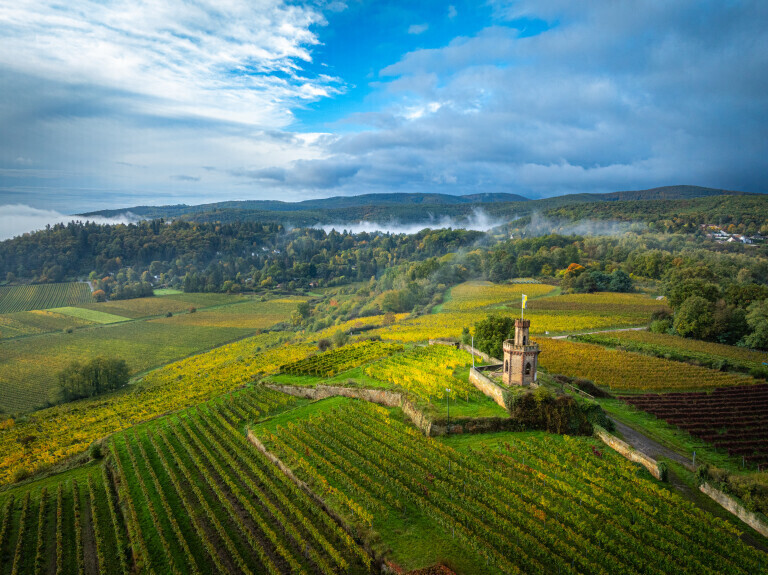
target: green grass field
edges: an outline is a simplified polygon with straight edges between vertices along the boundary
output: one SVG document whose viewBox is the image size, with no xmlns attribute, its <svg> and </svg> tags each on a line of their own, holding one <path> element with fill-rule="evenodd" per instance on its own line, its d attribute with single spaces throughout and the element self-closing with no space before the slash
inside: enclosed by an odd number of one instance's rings
<svg viewBox="0 0 768 575">
<path fill-rule="evenodd" d="M 46 310 L 35 310 L 24 312 L 18 312 L 10 314 L 0 314 L 0 339 L 6 339 L 45 333 L 92 325 L 92 322 L 80 317 L 74 317 Z"/>
<path fill-rule="evenodd" d="M 247 302 L 251 299 L 240 296 L 231 296 L 224 294 L 182 294 L 159 297 L 153 297 L 130 299 L 88 304 L 80 307 L 101 312 L 109 313 L 134 319 L 153 316 L 162 316 L 169 312 L 178 313 L 187 311 L 193 307 L 200 309 L 215 306 Z"/>
<path fill-rule="evenodd" d="M 183 291 L 175 289 L 167 288 L 154 289 L 154 295 L 156 296 L 179 295 L 184 293 Z"/>
<path fill-rule="evenodd" d="M 231 328 L 254 329 L 263 329 L 288 318 L 302 298 L 293 299 L 278 299 L 266 302 L 255 301 L 246 299 L 239 302 L 206 309 L 200 309 L 194 313 L 189 313 L 169 318 L 159 318 L 150 321 L 157 323 L 170 324 L 181 326 L 213 326 Z"/>
<path fill-rule="evenodd" d="M 99 356 L 125 359 L 132 373 L 138 373 L 197 352 L 243 337 L 287 319 L 296 304 L 281 299 L 275 303 L 244 300 L 242 303 L 192 314 L 187 313 L 161 319 L 96 326 L 67 333 L 59 332 L 0 342 L 0 412 L 12 413 L 29 410 L 43 406 L 55 396 L 57 384 L 57 374 L 72 361 L 83 361 Z"/>
<path fill-rule="evenodd" d="M 47 284 L 15 286 L 6 286 L 0 287 L 0 314 L 77 305 L 86 304 L 93 301 L 90 289 L 87 284 L 80 282 L 68 282 L 70 283 Z"/>
<path fill-rule="evenodd" d="M 48 311 L 84 320 L 91 323 L 100 324 L 109 324 L 130 321 L 130 318 L 104 312 L 76 307 L 62 307 L 60 308 L 53 308 Z"/>
</svg>

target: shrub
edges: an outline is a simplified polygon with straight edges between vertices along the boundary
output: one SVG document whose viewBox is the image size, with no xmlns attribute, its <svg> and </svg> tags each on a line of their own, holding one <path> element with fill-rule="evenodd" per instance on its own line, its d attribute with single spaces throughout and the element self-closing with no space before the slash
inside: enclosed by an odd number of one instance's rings
<svg viewBox="0 0 768 575">
<path fill-rule="evenodd" d="M 668 467 L 667 463 L 662 461 L 657 464 L 660 474 L 660 481 L 665 482 L 667 482 L 668 478 Z"/>
<path fill-rule="evenodd" d="M 23 467 L 18 469 L 13 473 L 12 480 L 13 483 L 19 482 L 25 480 L 31 476 L 31 472 L 26 468 Z"/>
<path fill-rule="evenodd" d="M 323 339 L 318 340 L 317 344 L 319 352 L 324 352 L 331 348 L 332 347 L 332 343 L 329 339 L 325 338 L 321 338 Z"/>
<path fill-rule="evenodd" d="M 593 382 L 591 380 L 580 378 L 574 378 L 561 374 L 553 375 L 553 379 L 560 384 L 569 384 L 597 398 L 610 398 L 614 397 L 610 393 L 606 392 L 600 388 Z"/>
<path fill-rule="evenodd" d="M 564 395 L 556 397 L 543 386 L 533 391 L 517 392 L 513 391 L 504 395 L 508 410 L 512 418 L 519 422 L 524 429 L 543 430 L 553 433 L 573 435 L 591 435 L 593 431 L 592 425 L 589 421 L 586 414 L 574 398 Z"/>
<path fill-rule="evenodd" d="M 503 340 L 514 338 L 514 324 L 515 320 L 511 317 L 505 316 L 490 316 L 485 319 L 475 324 L 475 347 L 481 351 L 493 357 L 500 358 L 503 356 Z"/>
<path fill-rule="evenodd" d="M 672 319 L 663 319 L 661 320 L 656 320 L 651 322 L 650 327 L 650 331 L 654 333 L 661 334 L 665 334 L 670 333 L 672 326 Z"/>
<path fill-rule="evenodd" d="M 169 318 L 173 316 L 172 312 L 168 311 L 165 316 Z"/>
<path fill-rule="evenodd" d="M 590 402 L 580 402 L 581 409 L 588 422 L 589 421 L 592 425 L 597 425 L 610 432 L 615 431 L 616 428 L 614 422 L 609 418 L 600 405 Z"/>
<path fill-rule="evenodd" d="M 98 460 L 103 458 L 103 447 L 101 441 L 96 441 L 90 445 L 88 449 L 88 453 L 89 457 L 93 460 Z"/>
<path fill-rule="evenodd" d="M 332 338 L 333 344 L 337 347 L 341 347 L 347 343 L 349 338 L 348 334 L 347 334 L 342 330 L 338 330 L 333 334 Z"/>
</svg>

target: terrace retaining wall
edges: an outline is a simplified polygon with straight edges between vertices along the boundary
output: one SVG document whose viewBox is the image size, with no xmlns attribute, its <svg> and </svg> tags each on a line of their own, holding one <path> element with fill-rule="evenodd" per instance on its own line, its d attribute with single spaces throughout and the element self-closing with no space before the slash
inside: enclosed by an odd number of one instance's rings
<svg viewBox="0 0 768 575">
<path fill-rule="evenodd" d="M 326 386 L 308 387 L 285 385 L 266 384 L 268 388 L 295 396 L 313 400 L 318 400 L 338 396 L 354 398 L 389 407 L 399 407 L 412 422 L 425 436 L 436 436 L 450 434 L 475 433 L 483 433 L 502 430 L 516 430 L 514 419 L 493 417 L 481 418 L 460 418 L 452 419 L 450 423 L 446 420 L 431 420 L 410 401 L 400 393 L 377 389 L 357 388 L 352 388 L 337 386 Z"/>
<path fill-rule="evenodd" d="M 700 485 L 700 490 L 732 514 L 764 536 L 768 538 L 768 524 L 759 517 L 761 516 L 747 510 L 737 501 L 732 497 L 706 483 Z"/>
<path fill-rule="evenodd" d="M 621 455 L 629 460 L 643 465 L 656 479 L 663 480 L 663 473 L 657 461 L 630 446 L 630 445 L 611 434 L 595 424 L 594 429 L 594 435 Z"/>
<path fill-rule="evenodd" d="M 475 368 L 470 368 L 469 377 L 469 382 L 473 384 L 475 387 L 502 407 L 506 409 L 504 398 L 504 392 L 503 388 L 494 382 Z"/>
</svg>

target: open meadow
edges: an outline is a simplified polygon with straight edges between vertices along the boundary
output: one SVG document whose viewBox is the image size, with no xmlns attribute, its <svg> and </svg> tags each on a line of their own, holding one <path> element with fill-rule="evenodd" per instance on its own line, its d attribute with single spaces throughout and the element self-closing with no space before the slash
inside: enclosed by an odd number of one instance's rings
<svg viewBox="0 0 768 575">
<path fill-rule="evenodd" d="M 53 332 L 93 325 L 94 322 L 84 318 L 55 312 L 48 310 L 31 310 L 33 311 L 18 312 L 6 314 L 0 314 L 0 339 L 7 339 Z"/>
<path fill-rule="evenodd" d="M 100 356 L 121 358 L 126 361 L 133 375 L 183 357 L 248 335 L 288 319 L 298 300 L 280 300 L 272 304 L 238 298 L 236 304 L 151 320 L 143 320 L 107 325 L 97 325 L 68 333 L 58 332 L 0 342 L 0 411 L 7 413 L 20 412 L 43 406 L 54 399 L 57 391 L 57 374 L 72 361 L 84 361 Z M 90 310 L 85 310 L 84 316 L 90 315 Z"/>
</svg>

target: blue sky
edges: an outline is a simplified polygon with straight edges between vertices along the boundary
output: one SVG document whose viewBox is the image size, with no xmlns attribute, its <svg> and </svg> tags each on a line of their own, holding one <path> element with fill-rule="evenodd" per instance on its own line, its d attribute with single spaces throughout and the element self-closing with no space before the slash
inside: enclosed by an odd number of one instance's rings
<svg viewBox="0 0 768 575">
<path fill-rule="evenodd" d="M 418 191 L 456 194 L 505 191 L 535 198 L 570 193 L 639 189 L 669 184 L 694 184 L 763 193 L 768 166 L 768 3 L 758 1 L 629 0 L 622 2 L 550 0 L 424 1 L 317 0 L 310 2 L 275 0 L 167 0 L 163 2 L 69 0 L 65 3 L 37 0 L 0 6 L 0 228 L 22 211 L 49 210 L 65 213 L 144 204 L 198 203 L 236 199 L 300 199 L 377 192 Z"/>
</svg>

